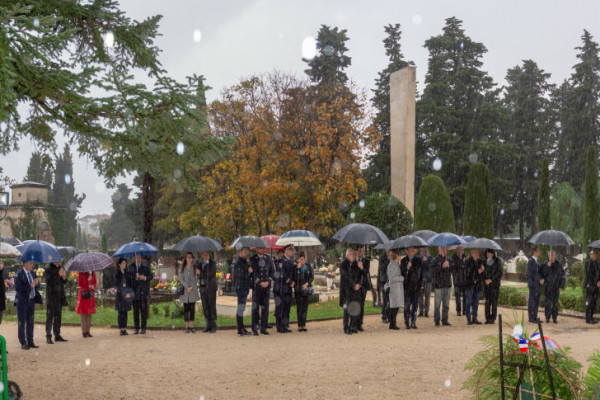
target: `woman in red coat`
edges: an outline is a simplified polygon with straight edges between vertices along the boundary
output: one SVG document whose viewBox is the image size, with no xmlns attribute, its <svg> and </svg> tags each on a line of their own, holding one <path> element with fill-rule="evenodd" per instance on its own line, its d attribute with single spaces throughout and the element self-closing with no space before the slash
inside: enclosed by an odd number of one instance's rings
<svg viewBox="0 0 600 400">
<path fill-rule="evenodd" d="M 75 313 L 80 314 L 82 332 L 83 338 L 92 337 L 90 330 L 92 315 L 96 313 L 95 298 L 95 290 L 97 286 L 96 275 L 92 272 L 80 272 L 78 278 L 78 287 L 79 285 L 78 299 Z"/>
</svg>

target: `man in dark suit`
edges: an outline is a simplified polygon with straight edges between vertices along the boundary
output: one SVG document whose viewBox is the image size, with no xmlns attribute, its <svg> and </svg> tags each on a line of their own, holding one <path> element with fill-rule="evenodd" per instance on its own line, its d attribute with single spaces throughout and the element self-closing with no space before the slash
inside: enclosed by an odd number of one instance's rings
<svg viewBox="0 0 600 400">
<path fill-rule="evenodd" d="M 382 319 L 382 323 L 387 323 L 388 308 L 389 300 L 389 293 L 383 288 L 388 279 L 387 274 L 387 268 L 390 262 L 388 256 L 390 250 L 385 250 L 384 254 L 381 255 L 379 259 L 379 263 L 377 280 L 378 292 L 381 293 Z"/>
<path fill-rule="evenodd" d="M 266 249 L 262 248 L 256 248 L 256 252 L 251 258 L 251 265 L 254 271 L 253 282 L 252 324 L 253 335 L 257 336 L 259 331 L 265 335 L 269 334 L 267 330 L 268 326 L 269 306 L 271 283 L 274 272 L 274 267 L 270 256 L 265 253 Z"/>
<path fill-rule="evenodd" d="M 216 264 L 214 260 L 210 259 L 210 253 L 206 251 L 201 253 L 201 260 L 196 266 L 196 274 L 198 277 L 198 284 L 202 303 L 206 326 L 203 332 L 215 333 L 217 328 L 216 299 L 216 293 L 218 289 L 216 278 Z"/>
<path fill-rule="evenodd" d="M 540 302 L 541 288 L 540 280 L 541 280 L 539 257 L 540 257 L 541 251 L 538 246 L 534 246 L 532 257 L 528 261 L 527 265 L 528 277 L 529 298 L 528 305 L 528 315 L 530 323 L 537 323 L 539 303 Z"/>
<path fill-rule="evenodd" d="M 52 332 L 54 333 L 55 341 L 60 342 L 67 342 L 60 334 L 61 327 L 62 309 L 66 302 L 64 286 L 67 280 L 65 271 L 59 262 L 49 264 L 44 273 L 46 284 L 46 303 L 47 307 L 46 326 L 46 336 L 48 344 L 53 344 L 52 337 Z"/>
<path fill-rule="evenodd" d="M 130 281 L 133 282 L 134 297 L 132 302 L 134 313 L 134 334 L 140 334 L 140 313 L 141 315 L 141 334 L 145 334 L 148 314 L 150 290 L 150 281 L 153 279 L 151 270 L 147 262 L 143 260 L 140 254 L 135 254 L 135 258 L 134 262 L 130 264 L 129 269 Z"/>
<path fill-rule="evenodd" d="M 14 280 L 15 284 L 16 294 L 18 325 L 18 335 L 19 341 L 23 350 L 27 350 L 31 348 L 37 348 L 40 347 L 34 344 L 34 316 L 36 296 L 41 300 L 41 296 L 39 293 L 40 284 L 38 279 L 33 271 L 33 261 L 24 261 L 23 268 L 16 273 Z"/>
<path fill-rule="evenodd" d="M 365 250 L 364 245 L 358 245 L 356 252 L 356 259 L 357 265 L 361 271 L 362 275 L 360 294 L 360 314 L 357 327 L 358 331 L 363 331 L 364 309 L 365 304 L 366 296 L 369 290 L 373 291 L 370 274 L 370 259 L 365 257 L 364 258 Z"/>
<path fill-rule="evenodd" d="M 238 257 L 234 265 L 234 286 L 237 297 L 237 307 L 236 316 L 238 335 L 239 337 L 249 336 L 250 334 L 245 328 L 243 321 L 243 315 L 245 311 L 247 299 L 252 282 L 251 278 L 253 271 L 246 258 L 248 254 L 248 247 L 244 247 L 240 250 L 238 250 Z"/>
<path fill-rule="evenodd" d="M 593 317 L 597 302 L 598 292 L 600 285 L 600 269 L 597 260 L 597 250 L 593 249 L 590 249 L 590 259 L 585 262 L 585 271 L 584 286 L 586 293 L 586 306 L 585 310 L 586 314 L 586 323 L 591 324 L 597 324 Z"/>
<path fill-rule="evenodd" d="M 352 330 L 350 328 L 350 319 L 348 311 L 348 302 L 349 302 L 347 297 L 350 283 L 349 279 L 351 266 L 354 262 L 356 258 L 354 250 L 350 248 L 346 250 L 346 254 L 344 259 L 339 266 L 340 274 L 339 303 L 339 304 L 343 309 L 343 325 L 344 333 L 348 334 L 352 334 Z"/>
<path fill-rule="evenodd" d="M 280 280 L 278 285 L 279 293 L 279 301 L 280 305 L 279 316 L 277 327 L 278 332 L 283 333 L 288 333 L 292 331 L 289 328 L 289 317 L 292 300 L 292 290 L 295 285 L 294 278 L 295 262 L 293 258 L 294 250 L 293 244 L 288 244 L 284 246 L 284 254 L 277 266 L 281 264 L 280 268 L 274 273 Z M 277 297 L 276 299 L 276 312 L 277 310 Z"/>
</svg>

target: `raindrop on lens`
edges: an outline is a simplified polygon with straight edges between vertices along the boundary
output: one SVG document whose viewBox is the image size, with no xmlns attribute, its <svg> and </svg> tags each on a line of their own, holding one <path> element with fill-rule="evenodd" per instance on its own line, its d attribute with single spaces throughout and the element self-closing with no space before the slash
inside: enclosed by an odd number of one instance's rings
<svg viewBox="0 0 600 400">
<path fill-rule="evenodd" d="M 85 362 L 85 366 L 88 367 L 90 366 L 90 359 L 86 359 Z"/>
<path fill-rule="evenodd" d="M 416 14 L 412 16 L 412 20 L 413 24 L 418 25 L 422 23 L 422 16 L 420 14 Z"/>
<path fill-rule="evenodd" d="M 334 50 L 333 46 L 329 45 L 326 45 L 323 49 L 323 54 L 327 56 L 330 56 L 334 54 Z"/>
<path fill-rule="evenodd" d="M 505 214 L 505 210 L 503 209 L 500 210 L 500 215 L 504 215 Z"/>
<path fill-rule="evenodd" d="M 243 248 L 242 244 L 241 243 L 237 243 L 236 245 L 236 249 L 237 251 L 241 251 Z"/>
<path fill-rule="evenodd" d="M 71 185 L 71 175 L 67 173 L 66 175 L 65 173 L 64 180 L 65 184 L 69 185 L 70 183 Z"/>
<path fill-rule="evenodd" d="M 316 56 L 317 52 L 316 40 L 312 37 L 305 37 L 302 43 L 302 57 L 306 59 L 312 59 Z"/>
<path fill-rule="evenodd" d="M 40 23 L 38 18 L 34 18 L 33 23 L 34 27 L 39 27 Z"/>
<path fill-rule="evenodd" d="M 430 202 L 428 205 L 428 207 L 429 211 L 433 212 L 435 211 L 437 207 L 435 203 L 434 202 Z"/>
<path fill-rule="evenodd" d="M 182 171 L 178 169 L 175 169 L 173 173 L 174 177 L 177 179 L 181 177 L 182 175 Z"/>
<path fill-rule="evenodd" d="M 265 266 L 265 262 L 262 258 L 259 262 L 259 267 L 261 267 L 261 268 Z"/>
<path fill-rule="evenodd" d="M 449 378 L 445 380 L 445 385 L 448 389 L 451 385 L 451 379 Z"/>
<path fill-rule="evenodd" d="M 120 201 L 122 196 L 120 192 L 119 193 L 118 191 L 114 193 L 112 197 L 113 200 L 118 202 L 119 201 Z"/>
<path fill-rule="evenodd" d="M 76 202 L 71 202 L 70 201 L 69 206 L 70 211 L 74 211 L 73 212 L 77 211 L 78 205 Z"/>
<path fill-rule="evenodd" d="M 352 212 L 350 214 L 350 218 L 353 219 L 354 219 L 356 215 L 354 214 L 356 213 Z"/>
<path fill-rule="evenodd" d="M 464 42 L 461 42 L 460 44 L 460 48 L 463 49 L 464 47 Z"/>
<path fill-rule="evenodd" d="M 183 142 L 182 143 L 181 141 L 177 143 L 176 148 L 177 154 L 181 155 L 183 154 L 185 150 L 185 146 Z"/>
<path fill-rule="evenodd" d="M 516 324 L 513 329 L 513 337 L 515 338 L 519 338 L 523 335 L 524 329 L 522 325 L 518 324 Z"/>
<path fill-rule="evenodd" d="M 365 202 L 364 200 L 360 200 L 359 205 L 360 208 L 364 208 L 365 206 Z"/>
<path fill-rule="evenodd" d="M 101 193 L 106 189 L 104 182 L 98 182 L 95 184 L 95 188 L 96 192 Z"/>
<path fill-rule="evenodd" d="M 110 30 L 106 32 L 104 38 L 104 43 L 106 47 L 111 48 L 114 46 L 114 39 L 115 41 L 114 33 Z"/>
<path fill-rule="evenodd" d="M 511 205 L 511 210 L 513 210 L 514 211 L 518 209 L 518 204 L 515 200 L 515 202 L 512 202 Z"/>
<path fill-rule="evenodd" d="M 468 158 L 471 163 L 476 163 L 478 160 L 478 155 L 476 153 L 473 153 L 469 154 Z"/>
<path fill-rule="evenodd" d="M 492 266 L 493 264 L 493 258 L 490 258 L 486 260 L 486 262 L 488 266 Z"/>
<path fill-rule="evenodd" d="M 193 38 L 194 42 L 199 43 L 201 40 L 202 34 L 201 36 L 201 31 L 199 29 L 195 29 L 193 33 Z"/>
<path fill-rule="evenodd" d="M 361 314 L 360 313 L 361 308 L 359 303 L 355 301 L 348 303 L 348 312 L 351 316 L 355 317 Z"/>
<path fill-rule="evenodd" d="M 163 279 L 167 279 L 167 275 L 164 271 L 161 275 L 162 280 Z"/>
<path fill-rule="evenodd" d="M 439 158 L 435 158 L 433 162 L 433 168 L 436 172 L 437 171 L 441 170 L 442 166 L 442 160 Z"/>
</svg>

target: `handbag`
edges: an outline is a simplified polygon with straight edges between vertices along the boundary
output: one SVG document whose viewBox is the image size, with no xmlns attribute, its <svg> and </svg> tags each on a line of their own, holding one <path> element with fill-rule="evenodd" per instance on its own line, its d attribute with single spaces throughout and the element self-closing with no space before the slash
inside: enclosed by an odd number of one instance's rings
<svg viewBox="0 0 600 400">
<path fill-rule="evenodd" d="M 303 290 L 302 293 L 303 296 L 306 297 L 312 296 L 314 293 L 314 288 L 312 287 L 307 287 L 307 289 Z"/>
<path fill-rule="evenodd" d="M 81 291 L 81 298 L 84 299 L 91 299 L 92 297 L 92 292 L 90 291 Z"/>
<path fill-rule="evenodd" d="M 185 290 L 184 286 L 181 285 L 177 287 L 176 294 L 179 295 L 183 295 L 185 291 Z"/>
</svg>

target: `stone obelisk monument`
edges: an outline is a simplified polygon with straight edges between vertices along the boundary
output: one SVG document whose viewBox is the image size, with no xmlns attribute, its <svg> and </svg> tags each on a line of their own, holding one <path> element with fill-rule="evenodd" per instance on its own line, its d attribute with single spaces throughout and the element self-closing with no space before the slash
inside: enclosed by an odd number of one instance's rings
<svg viewBox="0 0 600 400">
<path fill-rule="evenodd" d="M 415 164 L 415 130 L 416 120 L 415 116 L 416 104 L 416 67 L 409 66 L 390 74 L 390 102 L 391 124 L 390 140 L 391 162 L 391 194 L 400 200 L 414 216 Z"/>
</svg>

